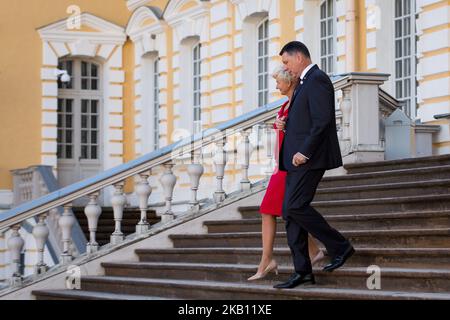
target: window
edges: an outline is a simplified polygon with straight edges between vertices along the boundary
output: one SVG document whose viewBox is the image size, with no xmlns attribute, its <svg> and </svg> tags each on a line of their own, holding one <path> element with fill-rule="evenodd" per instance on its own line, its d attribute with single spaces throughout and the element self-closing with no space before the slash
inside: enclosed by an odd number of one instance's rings
<svg viewBox="0 0 450 320">
<path fill-rule="evenodd" d="M 58 124 L 57 147 L 57 154 L 58 158 L 63 159 L 72 159 L 73 155 L 73 104 L 73 99 L 58 99 L 58 106 L 57 110 L 58 118 Z"/>
<path fill-rule="evenodd" d="M 269 56 L 268 51 L 269 37 L 268 30 L 269 24 L 269 20 L 265 19 L 258 27 L 258 53 L 257 57 L 258 63 L 258 106 L 265 106 L 268 102 L 268 95 L 269 91 L 268 86 L 268 66 Z"/>
<path fill-rule="evenodd" d="M 201 45 L 197 44 L 193 49 L 193 91 L 193 124 L 194 134 L 202 131 L 201 122 L 201 57 L 200 53 Z"/>
<path fill-rule="evenodd" d="M 84 90 L 98 90 L 98 68 L 96 64 L 86 62 L 82 61 L 84 62 L 81 62 L 81 89 Z"/>
<path fill-rule="evenodd" d="M 332 74 L 334 72 L 335 62 L 334 45 L 335 41 L 334 32 L 334 0 L 324 0 L 320 6 L 320 57 L 321 69 L 328 74 Z"/>
<path fill-rule="evenodd" d="M 99 116 L 98 111 L 98 100 L 90 100 L 82 99 L 81 102 L 81 159 L 98 159 L 98 120 Z"/>
<path fill-rule="evenodd" d="M 100 134 L 99 130 L 100 126 L 100 106 L 101 98 L 99 73 L 100 69 L 99 65 L 89 61 L 79 60 L 64 60 L 59 62 L 59 69 L 66 70 L 71 77 L 70 83 L 63 83 L 58 78 L 58 98 L 57 115 L 58 119 L 57 132 L 57 155 L 58 159 L 71 160 L 77 161 L 82 160 L 98 160 L 100 156 L 99 143 Z"/>
<path fill-rule="evenodd" d="M 415 0 L 395 0 L 395 19 L 394 17 L 395 30 L 395 97 L 401 101 L 405 101 L 404 112 L 409 116 L 415 116 L 416 94 L 416 82 L 415 78 L 416 68 L 416 61 L 415 57 L 416 53 L 415 36 Z"/>
<path fill-rule="evenodd" d="M 154 144 L 153 149 L 155 150 L 159 148 L 159 109 L 160 105 L 159 100 L 159 60 L 157 57 L 154 62 L 153 69 L 153 110 L 153 140 Z"/>
</svg>

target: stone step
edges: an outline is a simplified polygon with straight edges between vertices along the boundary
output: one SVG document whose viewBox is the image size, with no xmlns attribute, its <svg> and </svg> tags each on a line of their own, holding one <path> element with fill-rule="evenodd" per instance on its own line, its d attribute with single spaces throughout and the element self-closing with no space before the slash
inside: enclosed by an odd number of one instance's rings
<svg viewBox="0 0 450 320">
<path fill-rule="evenodd" d="M 410 169 L 390 170 L 377 172 L 357 173 L 338 176 L 334 176 L 324 177 L 319 184 L 319 188 L 325 188 L 349 186 L 383 184 L 405 182 L 413 182 L 430 180 L 449 179 L 450 177 L 450 165 L 444 165 L 442 166 L 430 167 L 414 168 Z"/>
<path fill-rule="evenodd" d="M 350 214 L 356 212 L 369 214 L 374 213 L 404 212 L 411 211 L 441 211 L 450 209 L 450 194 L 446 195 L 432 195 L 414 196 L 402 197 L 380 198 L 367 199 L 347 200 L 319 201 L 313 201 L 311 205 L 323 214 Z"/>
<path fill-rule="evenodd" d="M 180 262 L 176 263 L 158 262 L 150 263 L 134 262 L 126 263 L 102 263 L 106 276 L 142 278 L 192 280 L 248 283 L 247 279 L 257 271 L 257 265 L 219 264 L 207 263 L 192 263 Z M 450 270 L 438 269 L 414 269 L 392 268 L 379 268 L 381 290 L 400 291 L 406 288 L 412 292 L 450 292 Z M 374 273 L 366 267 L 355 268 L 343 267 L 331 273 L 322 271 L 321 268 L 313 268 L 317 285 L 333 288 L 345 288 L 362 290 L 367 289 L 367 278 Z M 272 272 L 267 278 L 256 282 L 270 285 L 288 278 L 294 268 L 281 266 L 279 270 L 279 276 Z"/>
<path fill-rule="evenodd" d="M 350 200 L 314 201 L 310 204 L 319 211 L 323 216 L 342 215 L 350 215 L 355 213 L 362 214 L 397 213 L 398 212 L 419 212 L 442 211 L 446 211 L 450 210 L 450 195 L 426 195 L 422 196 L 395 197 L 387 198 L 355 199 Z M 259 217 L 259 206 L 244 206 L 238 208 L 241 214 L 244 219 Z"/>
<path fill-rule="evenodd" d="M 417 158 L 403 159 L 384 161 L 373 162 L 367 163 L 358 163 L 345 165 L 345 169 L 349 171 L 349 173 L 358 173 L 371 172 L 391 170 L 406 169 L 418 168 L 436 166 L 442 166 L 450 164 L 450 155 L 441 155 L 439 156 L 419 157 Z"/>
<path fill-rule="evenodd" d="M 92 291 L 76 290 L 36 290 L 31 293 L 36 297 L 36 300 L 170 300 L 167 298 L 157 297 L 137 295 L 132 295 L 122 294 L 103 292 Z"/>
<path fill-rule="evenodd" d="M 344 236 L 349 239 L 354 246 L 363 247 L 391 247 L 395 248 L 402 247 L 420 248 L 427 247 L 431 248 L 450 247 L 450 228 L 434 229 L 404 229 L 382 230 L 352 230 L 340 231 Z M 245 232 L 243 233 L 236 232 L 232 233 L 196 234 L 190 234 L 170 235 L 169 237 L 173 242 L 175 248 L 216 247 L 258 247 L 262 245 L 261 236 L 261 232 Z M 276 234 L 274 246 L 287 246 L 286 232 L 279 232 Z"/>
<path fill-rule="evenodd" d="M 147 295 L 163 297 L 184 299 L 225 300 L 264 299 L 353 299 L 387 299 L 392 300 L 396 299 L 400 300 L 409 299 L 431 299 L 435 300 L 440 299 L 446 300 L 450 299 L 450 294 L 446 293 L 424 293 L 374 290 L 340 289 L 323 287 L 316 285 L 307 285 L 288 290 L 281 290 L 272 288 L 272 285 L 243 283 L 189 280 L 157 279 L 100 276 L 98 277 L 83 277 L 81 281 L 82 290 L 106 292 L 136 295 Z"/>
<path fill-rule="evenodd" d="M 412 196 L 427 195 L 450 194 L 450 179 L 439 179 L 437 180 L 430 180 L 410 182 L 405 182 L 370 185 L 363 185 L 342 187 L 322 188 L 317 190 L 314 201 L 332 200 L 367 199 L 372 198 L 386 198 Z"/>
<path fill-rule="evenodd" d="M 420 268 L 424 269 L 431 268 L 439 268 L 450 265 L 450 248 L 367 248 L 355 247 L 356 252 L 345 264 L 346 267 L 356 267 L 373 265 L 377 265 L 383 268 Z M 261 247 L 227 248 L 180 248 L 158 249 L 138 249 L 135 251 L 141 262 L 178 262 L 182 261 L 196 263 L 216 263 L 239 264 L 258 264 L 261 258 L 262 252 Z M 274 248 L 274 257 L 280 266 L 292 266 L 292 259 L 290 250 L 286 247 L 284 248 Z M 329 260 L 325 258 L 322 264 Z"/>
<path fill-rule="evenodd" d="M 421 227 L 430 228 L 434 227 L 439 228 L 450 227 L 450 211 L 431 211 L 429 212 L 401 212 L 391 213 L 369 214 L 328 215 L 324 215 L 324 217 L 330 225 L 339 230 L 352 228 L 364 230 L 380 229 L 417 228 Z M 262 218 L 258 208 L 254 207 L 249 207 L 249 209 L 241 208 L 242 212 L 248 210 L 252 212 L 246 212 L 245 216 L 252 216 L 256 217 L 236 220 L 207 221 L 203 224 L 208 228 L 208 233 L 245 232 L 254 232 L 261 231 Z M 280 233 L 285 230 L 285 222 L 280 216 L 277 220 L 277 229 Z"/>
</svg>

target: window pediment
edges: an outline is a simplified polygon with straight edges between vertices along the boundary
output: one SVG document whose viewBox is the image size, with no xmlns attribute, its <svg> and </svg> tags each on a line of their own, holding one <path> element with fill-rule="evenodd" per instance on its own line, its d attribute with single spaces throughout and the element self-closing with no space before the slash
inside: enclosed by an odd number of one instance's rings
<svg viewBox="0 0 450 320">
<path fill-rule="evenodd" d="M 133 14 L 128 23 L 126 30 L 126 34 L 130 36 L 133 41 L 138 37 L 148 33 L 162 33 L 164 29 L 164 22 L 161 20 L 158 8 L 148 7 L 144 6 L 136 10 Z"/>
<path fill-rule="evenodd" d="M 209 11 L 210 4 L 209 1 L 189 0 L 171 0 L 169 4 L 164 13 L 164 19 L 171 25 L 180 23 L 183 19 L 190 18 L 194 19 L 199 16 L 206 15 Z"/>
<path fill-rule="evenodd" d="M 84 13 L 80 15 L 80 28 L 69 30 L 67 27 L 67 18 L 38 29 L 41 39 L 48 41 L 56 41 L 73 42 L 83 40 L 87 40 L 100 41 L 113 44 L 123 44 L 126 39 L 126 35 L 124 31 L 124 28 L 88 13 Z"/>
<path fill-rule="evenodd" d="M 238 11 L 242 19 L 243 20 L 244 20 L 248 17 L 257 13 L 268 12 L 269 12 L 273 1 L 271 0 L 231 0 L 232 3 L 237 6 Z"/>
</svg>

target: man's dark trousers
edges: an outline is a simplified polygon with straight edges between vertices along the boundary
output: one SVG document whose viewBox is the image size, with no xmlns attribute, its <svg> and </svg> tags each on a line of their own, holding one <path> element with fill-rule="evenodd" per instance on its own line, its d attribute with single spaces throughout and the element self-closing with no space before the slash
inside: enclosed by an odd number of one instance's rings
<svg viewBox="0 0 450 320">
<path fill-rule="evenodd" d="M 310 206 L 316 192 L 318 185 L 324 174 L 325 170 L 317 169 L 319 170 L 301 170 L 288 172 L 286 179 L 286 190 L 283 205 L 283 218 L 286 222 L 286 228 L 288 243 L 293 257 L 295 270 L 298 274 L 308 274 L 312 272 L 311 262 L 309 257 L 308 246 L 308 232 L 325 245 L 329 256 L 333 257 L 344 252 L 350 244 L 342 235 L 328 224 L 319 212 Z"/>
</svg>

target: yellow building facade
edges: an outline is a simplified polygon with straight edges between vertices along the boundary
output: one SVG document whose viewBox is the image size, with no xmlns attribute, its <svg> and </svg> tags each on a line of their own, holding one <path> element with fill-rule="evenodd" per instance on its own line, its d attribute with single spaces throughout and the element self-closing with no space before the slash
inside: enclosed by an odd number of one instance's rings
<svg viewBox="0 0 450 320">
<path fill-rule="evenodd" d="M 379 72 L 392 74 L 390 80 L 383 85 L 384 89 L 397 99 L 405 101 L 405 109 L 410 116 L 426 123 L 442 125 L 441 131 L 434 142 L 435 153 L 450 153 L 450 135 L 447 118 L 436 120 L 434 115 L 450 113 L 450 2 L 446 0 L 411 0 L 403 1 L 381 0 L 182 0 L 18 0 L 0 4 L 0 37 L 2 45 L 0 52 L 0 177 L 1 203 L 10 204 L 13 185 L 11 170 L 37 165 L 48 165 L 53 167 L 62 186 L 126 162 L 199 130 L 212 127 L 279 98 L 270 74 L 279 61 L 278 53 L 285 42 L 297 39 L 304 42 L 310 48 L 313 60 L 331 75 L 349 72 Z M 71 77 L 70 82 L 62 82 L 64 70 Z"/>
</svg>

